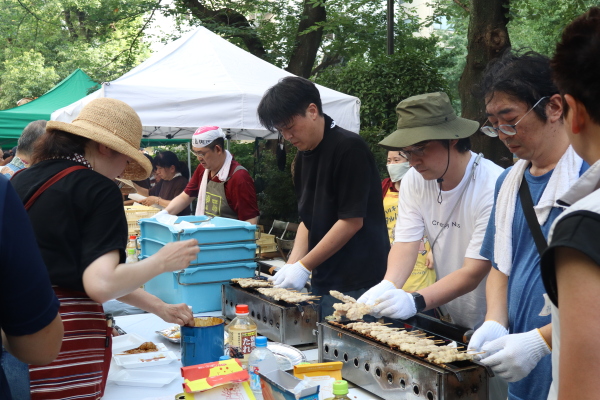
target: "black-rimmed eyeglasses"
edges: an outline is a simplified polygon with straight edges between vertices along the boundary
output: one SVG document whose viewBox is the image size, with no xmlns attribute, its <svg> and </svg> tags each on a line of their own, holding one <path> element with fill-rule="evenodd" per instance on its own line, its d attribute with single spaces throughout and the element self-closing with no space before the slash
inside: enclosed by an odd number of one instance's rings
<svg viewBox="0 0 600 400">
<path fill-rule="evenodd" d="M 484 126 L 480 128 L 481 132 L 491 137 L 498 137 L 498 130 L 507 135 L 512 136 L 517 134 L 516 126 L 537 106 L 545 99 L 550 96 L 544 96 L 537 101 L 514 125 L 502 124 L 497 127 L 489 126 Z"/>
</svg>

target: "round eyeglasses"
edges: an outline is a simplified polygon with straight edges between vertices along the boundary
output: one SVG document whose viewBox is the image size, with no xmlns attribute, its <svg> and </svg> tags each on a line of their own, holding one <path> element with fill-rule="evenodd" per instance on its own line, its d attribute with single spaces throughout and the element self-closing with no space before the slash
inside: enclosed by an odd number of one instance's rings
<svg viewBox="0 0 600 400">
<path fill-rule="evenodd" d="M 403 157 L 408 160 L 410 160 L 412 156 L 421 157 L 424 155 L 426 146 L 432 141 L 427 141 L 414 145 L 411 150 L 405 149 L 399 150 L 399 154 Z"/>
<path fill-rule="evenodd" d="M 502 124 L 497 127 L 489 126 L 484 126 L 480 128 L 480 131 L 488 136 L 493 137 L 498 137 L 498 130 L 507 135 L 512 136 L 517 135 L 517 130 L 516 126 L 537 106 L 545 99 L 550 96 L 544 96 L 537 101 L 514 125 Z"/>
</svg>

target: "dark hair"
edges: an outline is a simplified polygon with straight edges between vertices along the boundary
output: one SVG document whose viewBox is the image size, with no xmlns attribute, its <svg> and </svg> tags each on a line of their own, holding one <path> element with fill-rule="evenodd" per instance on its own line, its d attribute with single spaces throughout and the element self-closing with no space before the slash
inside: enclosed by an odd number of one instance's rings
<svg viewBox="0 0 600 400">
<path fill-rule="evenodd" d="M 7 151 L 3 151 L 3 160 L 4 160 L 12 156 L 13 156 L 9 150 L 5 150 Z"/>
<path fill-rule="evenodd" d="M 537 116 L 543 121 L 547 119 L 545 108 L 549 101 L 551 96 L 560 92 L 552 81 L 549 58 L 541 54 L 531 51 L 520 50 L 514 51 L 507 49 L 500 57 L 490 61 L 486 67 L 480 84 L 476 89 L 476 95 L 485 101 L 486 97 L 493 97 L 494 92 L 502 92 L 515 97 L 531 107 L 542 97 L 547 96 L 534 110 Z"/>
<path fill-rule="evenodd" d="M 584 105 L 591 119 L 596 123 L 600 123 L 600 78 L 598 74 L 600 70 L 600 8 L 592 7 L 585 13 L 573 20 L 564 30 L 561 39 L 556 47 L 556 51 L 551 63 L 554 80 L 562 95 L 568 94 L 574 97 Z M 567 112 L 567 103 L 563 101 L 564 112 Z"/>
<path fill-rule="evenodd" d="M 32 164 L 48 159 L 63 157 L 70 157 L 76 154 L 85 155 L 85 148 L 90 139 L 59 130 L 47 130 L 34 144 L 33 153 L 31 154 Z"/>
<path fill-rule="evenodd" d="M 171 166 L 175 166 L 176 171 L 182 174 L 184 177 L 189 179 L 189 171 L 186 164 L 178 159 L 176 154 L 170 151 L 162 151 L 155 155 L 153 163 L 154 167 L 170 168 Z"/>
<path fill-rule="evenodd" d="M 224 148 L 224 138 L 220 137 L 219 137 L 206 146 L 208 148 L 212 151 L 218 145 L 222 150 L 226 150 Z"/>
<path fill-rule="evenodd" d="M 458 140 L 455 146 L 456 150 L 460 153 L 464 153 L 471 150 L 471 144 L 470 137 L 466 137 L 468 138 L 464 138 L 458 139 Z M 439 140 L 439 141 L 446 150 L 449 146 L 450 140 Z"/>
<path fill-rule="evenodd" d="M 294 76 L 281 79 L 278 83 L 266 91 L 258 106 L 257 112 L 261 124 L 267 129 L 272 132 L 276 132 L 278 127 L 287 126 L 296 115 L 305 115 L 307 108 L 313 102 L 317 107 L 319 115 L 323 115 L 321 99 L 318 89 L 314 83 L 304 78 Z"/>
<path fill-rule="evenodd" d="M 47 121 L 43 120 L 35 120 L 37 121 L 30 122 L 24 129 L 21 135 L 18 140 L 17 151 L 26 155 L 30 155 L 34 149 L 34 144 L 45 132 Z"/>
</svg>

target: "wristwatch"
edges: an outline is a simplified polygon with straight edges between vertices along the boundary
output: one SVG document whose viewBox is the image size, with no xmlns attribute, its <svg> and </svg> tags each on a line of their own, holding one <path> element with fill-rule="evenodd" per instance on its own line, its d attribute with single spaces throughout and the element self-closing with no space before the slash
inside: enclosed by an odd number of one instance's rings
<svg viewBox="0 0 600 400">
<path fill-rule="evenodd" d="M 424 298 L 421 294 L 417 292 L 414 292 L 410 294 L 412 294 L 415 304 L 416 310 L 417 312 L 421 312 L 425 310 L 426 306 L 426 302 Z"/>
</svg>

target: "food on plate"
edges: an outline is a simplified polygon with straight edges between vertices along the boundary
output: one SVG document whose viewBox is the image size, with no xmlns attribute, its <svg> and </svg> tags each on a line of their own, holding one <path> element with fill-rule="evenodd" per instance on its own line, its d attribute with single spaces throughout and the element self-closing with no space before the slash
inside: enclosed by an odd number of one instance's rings
<svg viewBox="0 0 600 400">
<path fill-rule="evenodd" d="M 230 281 L 236 284 L 243 288 L 268 288 L 273 286 L 272 282 L 263 279 L 249 278 L 235 278 Z"/>
<path fill-rule="evenodd" d="M 124 351 L 123 352 L 122 354 L 135 354 L 144 353 L 155 352 L 159 350 L 153 342 L 145 342 L 136 348 Z"/>
<path fill-rule="evenodd" d="M 372 312 L 373 307 L 363 303 L 357 303 L 353 297 L 344 294 L 337 291 L 331 290 L 329 295 L 339 300 L 343 301 L 343 303 L 333 303 L 334 312 L 331 319 L 338 321 L 344 316 L 351 320 L 358 320 L 363 318 L 363 316 Z"/>
<path fill-rule="evenodd" d="M 283 288 L 257 288 L 256 290 L 260 293 L 264 295 L 272 298 L 277 301 L 281 300 L 290 303 L 300 303 L 320 298 L 317 296 L 310 295 L 306 293 L 302 293 Z"/>
<path fill-rule="evenodd" d="M 158 331 L 157 332 L 157 333 L 166 338 L 171 339 L 180 339 L 181 335 L 180 328 L 179 324 L 172 327 Z"/>
</svg>

